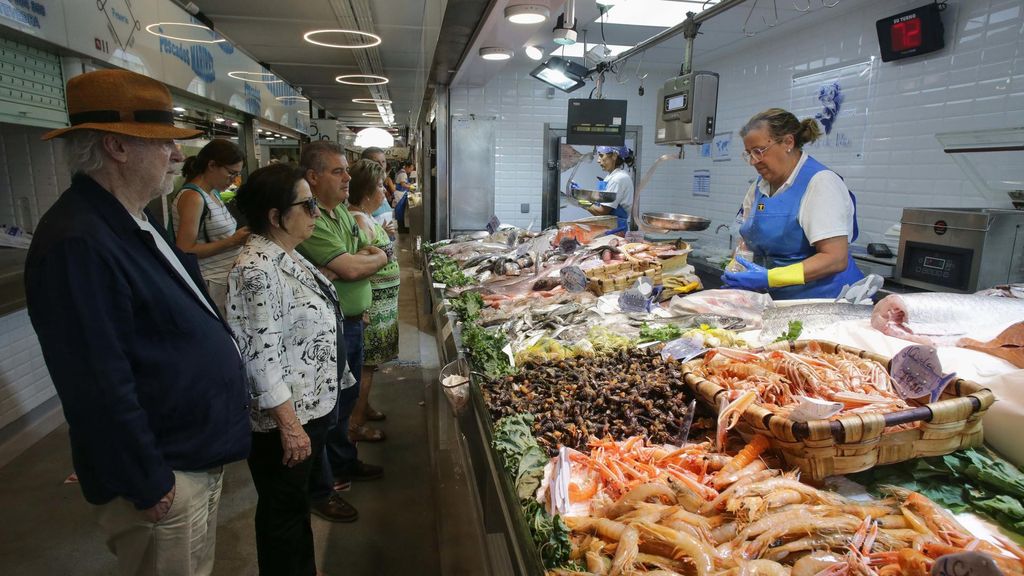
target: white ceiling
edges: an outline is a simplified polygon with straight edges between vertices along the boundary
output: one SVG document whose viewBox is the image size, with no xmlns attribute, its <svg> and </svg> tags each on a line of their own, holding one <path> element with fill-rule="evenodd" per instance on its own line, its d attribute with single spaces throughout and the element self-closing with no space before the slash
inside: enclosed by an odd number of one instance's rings
<svg viewBox="0 0 1024 576">
<path fill-rule="evenodd" d="M 362 113 L 380 111 L 375 104 L 354 104 L 351 99 L 380 97 L 384 92 L 391 101 L 396 125 L 407 125 L 420 109 L 426 78 L 430 68 L 446 2 L 442 0 L 194 0 L 199 9 L 212 21 L 219 32 L 240 48 L 336 117 L 346 125 L 375 121 Z M 314 29 L 353 28 L 356 21 L 359 29 L 379 35 L 383 41 L 377 47 L 359 50 L 331 48 L 313 45 L 303 40 L 303 34 Z M 380 73 L 390 80 L 376 95 L 367 87 L 340 84 L 334 80 L 339 75 L 364 73 L 356 56 L 369 57 L 380 64 Z M 323 40 L 345 43 L 361 43 L 366 39 L 353 36 L 346 40 L 338 35 Z M 354 12 L 357 20 L 348 20 Z"/>
<path fill-rule="evenodd" d="M 834 17 L 853 9 L 855 4 L 866 0 L 840 0 L 836 7 L 830 8 L 818 0 L 784 0 L 747 0 L 703 23 L 694 48 L 694 66 L 699 69 L 701 61 L 743 48 L 748 36 L 762 34 L 774 29 L 795 30 L 797 18 L 814 18 Z M 551 19 L 538 25 L 514 25 L 504 20 L 504 7 L 517 0 L 497 0 L 483 25 L 484 34 L 479 33 L 453 83 L 458 85 L 481 86 L 507 65 L 525 65 L 529 60 L 522 51 L 527 44 L 544 48 L 546 57 L 552 53 L 558 54 L 551 33 L 558 15 L 564 11 L 564 0 L 550 0 L 546 2 L 551 8 Z M 594 0 L 576 0 L 578 42 L 587 42 L 587 48 L 602 42 L 601 26 L 598 21 L 599 13 Z M 684 40 L 681 34 L 646 51 L 642 57 L 642 65 L 660 68 L 681 65 L 684 54 Z M 667 29 L 662 27 L 636 26 L 605 24 L 603 42 L 612 45 L 632 46 Z M 515 50 L 516 56 L 506 63 L 485 61 L 477 55 L 481 46 L 501 46 Z M 683 0 L 669 0 L 683 4 L 698 13 L 702 3 Z M 640 60 L 639 55 L 629 59 L 634 64 Z M 633 0 L 623 0 L 626 7 Z M 717 4 L 718 0 L 712 0 L 707 5 Z M 810 11 L 797 10 L 803 8 L 810 6 Z M 837 0 L 824 0 L 830 5 Z"/>
<path fill-rule="evenodd" d="M 444 10 L 468 12 L 468 0 L 193 0 L 224 36 L 349 126 L 375 121 L 362 113 L 380 111 L 374 104 L 354 104 L 351 99 L 375 97 L 368 87 L 342 85 L 334 81 L 337 75 L 366 73 L 373 66 L 390 79 L 382 90 L 391 101 L 396 125 L 407 125 L 419 116 L 438 41 L 449 44 L 454 37 L 471 35 L 466 18 L 444 31 L 441 23 L 454 21 Z M 551 39 L 551 30 L 566 0 L 533 0 L 550 7 L 550 20 L 536 25 L 515 25 L 504 20 L 504 8 L 513 0 L 492 0 L 489 12 L 473 27 L 472 42 L 452 80 L 453 85 L 484 85 L 507 65 L 525 66 L 528 61 L 522 47 L 533 44 L 544 49 L 546 57 L 556 46 Z M 695 43 L 694 64 L 698 69 L 702 60 L 743 48 L 747 35 L 779 30 L 796 30 L 795 19 L 836 17 L 867 0 L 841 0 L 835 9 L 824 5 L 836 0 L 747 0 L 703 23 Z M 381 45 L 360 51 L 322 47 L 306 43 L 301 36 L 311 29 L 357 27 L 380 35 Z M 662 68 L 678 66 L 682 62 L 684 42 L 681 34 L 643 53 L 641 65 Z M 605 24 L 604 40 L 607 44 L 632 46 L 666 29 L 660 27 Z M 602 41 L 595 0 L 576 0 L 579 40 L 589 46 Z M 506 62 L 485 61 L 478 56 L 480 47 L 497 46 L 515 50 L 515 58 Z M 683 0 L 672 0 L 698 12 L 701 3 Z M 630 60 L 630 66 L 641 62 L 639 55 Z M 809 4 L 809 13 L 796 9 Z M 623 0 L 626 6 L 639 0 Z"/>
</svg>

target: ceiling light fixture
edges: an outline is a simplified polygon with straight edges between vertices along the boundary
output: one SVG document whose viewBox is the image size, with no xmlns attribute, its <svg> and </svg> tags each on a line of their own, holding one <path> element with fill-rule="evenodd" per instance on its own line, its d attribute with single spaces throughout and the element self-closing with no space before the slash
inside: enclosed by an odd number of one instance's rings
<svg viewBox="0 0 1024 576">
<path fill-rule="evenodd" d="M 576 28 L 577 20 L 575 16 L 575 0 L 566 0 L 565 12 L 559 16 L 553 29 L 553 40 L 556 44 L 563 45 L 571 45 L 575 43 L 577 39 L 577 32 Z"/>
<path fill-rule="evenodd" d="M 544 55 L 544 51 L 540 48 L 535 46 L 526 46 L 524 50 L 526 56 L 532 60 L 538 61 L 542 59 Z"/>
<path fill-rule="evenodd" d="M 387 84 L 389 82 L 388 78 L 381 76 L 365 74 L 353 74 L 351 75 L 342 75 L 335 78 L 336 82 L 349 85 L 364 86 Z M 352 81 L 352 79 L 366 79 L 370 81 L 360 82 Z"/>
<path fill-rule="evenodd" d="M 288 103 L 307 102 L 308 98 L 298 95 L 287 95 L 275 97 L 277 98 L 275 99 L 284 103 Z"/>
<path fill-rule="evenodd" d="M 392 100 L 385 99 L 365 98 L 356 98 L 351 101 L 355 103 L 366 104 L 382 104 L 380 105 L 392 104 Z"/>
<path fill-rule="evenodd" d="M 375 34 L 358 30 L 338 29 L 324 29 L 320 30 L 314 30 L 307 32 L 303 35 L 303 39 L 307 42 L 321 46 L 334 48 L 353 49 L 367 48 L 379 45 L 382 41 L 381 37 Z M 367 42 L 360 44 L 339 44 L 320 41 L 311 39 L 313 36 L 324 34 L 349 34 L 368 38 Z"/>
<path fill-rule="evenodd" d="M 221 123 L 225 122 L 225 118 L 221 117 L 216 117 L 215 120 L 215 122 Z"/>
<path fill-rule="evenodd" d="M 514 54 L 512 50 L 506 48 L 496 47 L 483 47 L 479 49 L 479 53 L 482 59 L 496 61 L 502 61 L 511 59 Z"/>
<path fill-rule="evenodd" d="M 504 9 L 504 13 L 505 17 L 509 22 L 517 24 L 535 24 L 543 22 L 549 17 L 550 12 L 547 6 L 540 4 L 525 3 L 527 4 L 516 4 L 508 6 Z"/>
<path fill-rule="evenodd" d="M 186 109 L 184 107 L 178 106 L 176 106 L 171 109 L 176 112 L 182 113 L 186 112 Z"/>
<path fill-rule="evenodd" d="M 587 68 L 561 57 L 554 56 L 533 70 L 530 75 L 565 92 L 572 92 L 585 84 L 584 79 L 589 73 Z"/>
<path fill-rule="evenodd" d="M 380 128 L 366 128 L 358 132 L 354 145 L 358 147 L 367 148 L 371 147 L 390 148 L 394 145 L 394 137 L 385 130 Z"/>
<path fill-rule="evenodd" d="M 152 24 L 146 26 L 146 31 L 156 36 L 178 41 L 199 43 L 204 44 L 212 44 L 224 42 L 227 40 L 205 25 L 187 23 L 167 22 L 160 22 Z M 182 27 L 188 29 L 200 29 L 208 36 L 212 36 L 212 39 L 201 39 L 175 36 L 165 32 L 166 28 Z"/>
<path fill-rule="evenodd" d="M 382 114 L 379 112 L 365 112 L 361 114 L 363 115 L 361 116 L 368 117 L 382 117 Z"/>
<path fill-rule="evenodd" d="M 284 82 L 272 73 L 267 72 L 229 71 L 228 76 L 236 79 L 248 82 L 270 84 Z"/>
</svg>

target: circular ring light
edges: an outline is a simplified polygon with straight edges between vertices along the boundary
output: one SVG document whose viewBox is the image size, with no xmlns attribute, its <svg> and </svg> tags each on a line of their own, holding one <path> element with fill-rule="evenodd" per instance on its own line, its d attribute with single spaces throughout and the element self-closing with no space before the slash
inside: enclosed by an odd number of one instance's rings
<svg viewBox="0 0 1024 576">
<path fill-rule="evenodd" d="M 227 76 L 240 80 L 248 82 L 270 84 L 284 82 L 271 73 L 261 72 L 235 71 L 230 71 Z"/>
<path fill-rule="evenodd" d="M 526 46 L 524 50 L 526 56 L 532 60 L 537 61 L 541 60 L 544 56 L 544 51 L 540 48 L 536 46 Z"/>
<path fill-rule="evenodd" d="M 335 80 L 340 83 L 349 85 L 364 86 L 387 84 L 389 82 L 388 78 L 382 76 L 363 74 L 354 74 L 350 75 L 345 75 L 337 76 Z M 364 79 L 369 80 L 361 82 L 354 81 L 351 79 Z"/>
<path fill-rule="evenodd" d="M 146 26 L 146 31 L 156 36 L 179 41 L 190 42 L 205 44 L 212 44 L 226 42 L 226 38 L 220 37 L 217 33 L 206 26 L 197 24 L 172 22 L 160 22 L 152 24 Z M 164 29 L 178 27 L 189 29 L 200 29 L 206 32 L 207 34 L 212 33 L 216 35 L 216 39 L 200 39 L 175 36 L 155 29 L 159 28 Z"/>
<path fill-rule="evenodd" d="M 382 117 L 381 113 L 377 112 L 364 112 L 363 114 L 362 112 L 362 116 L 367 117 L 375 117 L 379 118 Z"/>
<path fill-rule="evenodd" d="M 365 98 L 356 98 L 351 101 L 355 103 L 366 104 L 382 104 L 380 105 L 392 104 L 392 100 L 385 99 Z"/>
<path fill-rule="evenodd" d="M 504 10 L 505 17 L 509 22 L 517 24 L 535 24 L 543 22 L 549 18 L 550 14 L 548 7 L 540 4 L 519 4 L 507 6 Z"/>
<path fill-rule="evenodd" d="M 379 45 L 382 41 L 381 37 L 371 33 L 358 30 L 338 29 L 323 29 L 306 32 L 303 36 L 304 40 L 310 43 L 321 46 L 334 48 L 353 49 L 367 48 Z M 338 44 L 320 41 L 312 39 L 313 36 L 322 34 L 348 34 L 366 37 L 368 41 L 362 44 Z"/>
<path fill-rule="evenodd" d="M 284 96 L 279 96 L 275 98 L 275 99 L 284 103 L 289 103 L 306 102 L 309 100 L 306 97 L 297 95 L 288 95 Z"/>
<path fill-rule="evenodd" d="M 498 61 L 510 60 L 515 53 L 511 50 L 506 48 L 496 47 L 481 47 L 478 54 L 485 60 Z"/>
</svg>

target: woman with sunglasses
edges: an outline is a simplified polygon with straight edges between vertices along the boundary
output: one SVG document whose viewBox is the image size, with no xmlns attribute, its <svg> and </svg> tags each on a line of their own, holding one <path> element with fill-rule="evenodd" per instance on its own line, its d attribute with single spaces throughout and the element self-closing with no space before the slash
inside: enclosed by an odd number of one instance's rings
<svg viewBox="0 0 1024 576">
<path fill-rule="evenodd" d="M 356 385 L 339 347 L 340 307 L 332 283 L 295 249 L 312 235 L 320 210 L 302 171 L 282 163 L 256 170 L 238 192 L 237 203 L 253 230 L 228 277 L 227 318 L 245 363 L 251 401 L 252 446 L 248 463 L 258 496 L 255 524 L 260 575 L 316 575 L 313 538 L 310 521 L 309 476 L 318 469 L 340 387 Z"/>
<path fill-rule="evenodd" d="M 804 145 L 816 141 L 822 134 L 815 119 L 798 120 L 795 115 L 783 109 L 773 108 L 754 115 L 740 131 L 745 147 L 743 157 L 760 175 L 748 191 L 740 212 L 742 243 L 753 256 L 753 262 L 737 255 L 736 262 L 745 270 L 727 271 L 721 278 L 726 287 L 771 293 L 774 299 L 836 298 L 844 286 L 862 279 L 863 275 L 854 263 L 848 247 L 858 236 L 855 197 L 839 176 L 803 151 Z"/>
<path fill-rule="evenodd" d="M 220 192 L 228 189 L 243 168 L 243 154 L 239 147 L 228 140 L 214 139 L 201 149 L 199 153 L 186 159 L 182 171 L 186 183 L 171 204 L 170 230 L 179 249 L 196 255 L 209 292 L 223 315 L 227 283 L 227 275 L 249 233 L 248 227 L 238 228 L 237 223 L 220 197 Z"/>
</svg>

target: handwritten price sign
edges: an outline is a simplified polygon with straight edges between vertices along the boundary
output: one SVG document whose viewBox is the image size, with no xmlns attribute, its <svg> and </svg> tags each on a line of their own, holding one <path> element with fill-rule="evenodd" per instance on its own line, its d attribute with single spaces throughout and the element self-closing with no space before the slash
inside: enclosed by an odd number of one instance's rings
<svg viewBox="0 0 1024 576">
<path fill-rule="evenodd" d="M 912 399 L 928 396 L 931 402 L 935 402 L 941 394 L 945 387 L 956 377 L 955 373 L 943 375 L 940 362 L 935 348 L 930 346 L 922 345 L 915 345 L 901 349 L 891 360 L 891 372 L 895 385 L 896 391 L 905 399 Z"/>
</svg>

